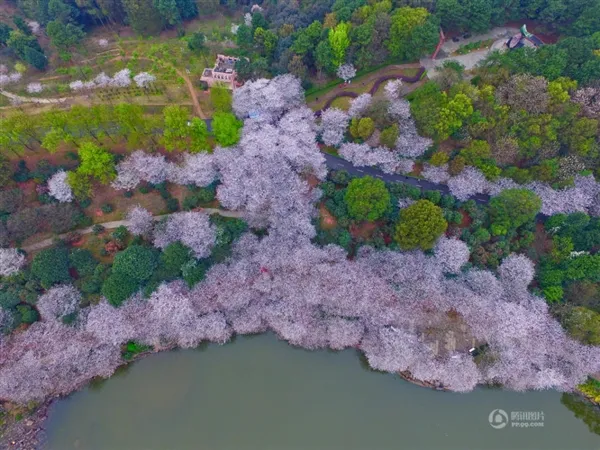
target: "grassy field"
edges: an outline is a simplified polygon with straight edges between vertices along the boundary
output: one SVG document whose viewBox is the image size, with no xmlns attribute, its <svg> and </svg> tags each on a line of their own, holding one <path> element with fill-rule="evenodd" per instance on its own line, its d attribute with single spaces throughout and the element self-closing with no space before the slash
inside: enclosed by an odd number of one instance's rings
<svg viewBox="0 0 600 450">
<path fill-rule="evenodd" d="M 314 110 L 322 109 L 328 99 L 341 92 L 353 92 L 359 94 L 365 93 L 369 91 L 377 79 L 382 76 L 395 74 L 397 75 L 401 74 L 407 76 L 414 76 L 418 71 L 418 67 L 407 67 L 391 65 L 378 68 L 378 69 L 359 75 L 352 80 L 350 84 L 345 84 L 339 79 L 333 83 L 327 85 L 323 88 L 318 90 L 307 91 L 306 102 Z M 343 107 L 344 103 L 342 99 L 337 99 L 336 102 L 340 101 Z"/>
</svg>

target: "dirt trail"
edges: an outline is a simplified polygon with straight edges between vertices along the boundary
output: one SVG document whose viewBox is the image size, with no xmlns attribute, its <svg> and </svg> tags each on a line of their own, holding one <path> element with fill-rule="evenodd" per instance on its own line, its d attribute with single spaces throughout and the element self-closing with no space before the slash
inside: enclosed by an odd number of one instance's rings
<svg viewBox="0 0 600 450">
<path fill-rule="evenodd" d="M 336 98 L 345 96 L 354 97 L 352 89 L 356 87 L 356 83 L 360 83 L 361 86 L 365 85 L 370 87 L 365 92 L 370 91 L 378 80 L 384 76 L 389 76 L 393 75 L 398 76 L 403 75 L 397 72 L 406 69 L 420 69 L 421 65 L 418 63 L 408 63 L 406 64 L 386 66 L 369 74 L 359 82 L 353 82 L 349 84 L 346 84 L 342 82 L 337 86 L 322 96 L 317 97 L 317 99 L 312 101 L 307 105 L 312 108 L 322 106 L 317 109 L 323 109 Z"/>
<path fill-rule="evenodd" d="M 56 238 L 64 239 L 72 232 L 76 232 L 82 235 L 93 233 L 94 225 L 83 229 L 75 230 L 71 232 L 61 234 L 56 237 L 49 238 L 27 246 L 22 249 L 29 253 L 40 250 L 54 245 Z M 198 208 L 193 211 L 201 212 L 205 212 L 211 215 L 214 214 L 218 214 L 224 217 L 238 218 L 242 218 L 242 213 L 235 211 L 228 211 L 215 208 Z M 124 220 L 117 220 L 119 221 L 114 221 L 96 224 L 95 225 L 101 225 L 106 229 L 114 229 L 120 226 L 127 226 L 130 221 Z M 164 215 L 154 216 L 154 220 L 157 221 L 170 215 L 168 214 Z"/>
</svg>

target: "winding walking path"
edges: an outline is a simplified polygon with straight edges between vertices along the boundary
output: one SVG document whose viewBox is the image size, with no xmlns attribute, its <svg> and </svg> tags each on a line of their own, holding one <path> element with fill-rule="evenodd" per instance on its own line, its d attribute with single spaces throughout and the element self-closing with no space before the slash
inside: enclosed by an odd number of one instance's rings
<svg viewBox="0 0 600 450">
<path fill-rule="evenodd" d="M 377 168 L 366 166 L 359 167 L 355 166 L 350 162 L 340 157 L 332 155 L 327 153 L 323 153 L 328 168 L 335 170 L 344 170 L 351 174 L 359 177 L 368 176 L 381 179 L 385 182 L 400 182 L 414 186 L 422 190 L 435 190 L 445 194 L 452 195 L 447 185 L 435 183 L 419 178 L 398 174 L 389 174 L 384 172 Z M 471 197 L 476 203 L 484 204 L 489 202 L 491 196 L 484 194 L 478 194 Z"/>
<path fill-rule="evenodd" d="M 71 233 L 76 232 L 82 235 L 93 233 L 93 229 L 95 225 L 101 225 L 106 229 L 114 229 L 120 226 L 127 226 L 130 222 L 127 220 L 117 220 L 119 221 L 114 221 L 102 223 L 98 223 L 94 225 L 83 229 L 73 230 L 70 232 L 64 233 L 57 236 L 40 241 L 25 247 L 22 249 L 29 253 L 33 251 L 37 251 L 54 245 L 56 238 L 64 239 Z M 240 212 L 223 210 L 215 208 L 198 208 L 192 211 L 201 212 L 206 212 L 209 214 L 218 214 L 224 217 L 241 218 L 243 214 Z M 169 216 L 170 214 L 154 216 L 154 220 L 157 221 Z"/>
</svg>

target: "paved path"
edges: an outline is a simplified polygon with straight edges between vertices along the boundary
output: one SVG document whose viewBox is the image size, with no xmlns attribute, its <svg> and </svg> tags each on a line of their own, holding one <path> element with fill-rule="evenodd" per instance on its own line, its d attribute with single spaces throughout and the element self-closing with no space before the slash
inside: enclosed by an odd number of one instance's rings
<svg viewBox="0 0 600 450">
<path fill-rule="evenodd" d="M 58 104 L 66 102 L 68 99 L 67 97 L 59 98 L 49 98 L 27 97 L 22 96 L 0 89 L 0 94 L 1 94 L 12 100 L 16 100 L 23 103 L 53 104 Z"/>
<path fill-rule="evenodd" d="M 431 71 L 428 76 L 435 78 L 435 71 L 430 70 L 441 65 L 446 61 L 451 60 L 457 61 L 464 65 L 466 70 L 472 69 L 492 51 L 502 49 L 506 40 L 520 31 L 519 29 L 511 27 L 496 27 L 487 33 L 473 36 L 467 39 L 462 39 L 458 42 L 454 42 L 449 38 L 442 46 L 440 55 L 445 54 L 445 57 L 439 57 L 434 60 L 430 58 L 424 58 L 420 60 L 421 65 Z M 465 55 L 447 56 L 457 50 L 462 45 L 474 42 L 488 40 L 493 38 L 495 41 L 490 48 L 471 52 Z"/>
<path fill-rule="evenodd" d="M 419 188 L 422 190 L 436 190 L 444 194 L 451 194 L 447 185 L 434 183 L 424 179 L 398 174 L 388 174 L 376 168 L 367 166 L 363 167 L 356 167 L 351 163 L 341 158 L 327 153 L 323 153 L 328 168 L 335 170 L 345 170 L 351 174 L 360 177 L 369 175 L 370 176 L 381 179 L 386 182 L 402 182 Z M 483 204 L 489 202 L 490 198 L 487 194 L 478 194 L 471 197 L 476 203 Z"/>
<path fill-rule="evenodd" d="M 93 233 L 93 226 L 91 226 L 86 228 L 77 230 L 73 230 L 70 232 L 61 234 L 56 237 L 49 238 L 22 248 L 28 253 L 46 248 L 54 245 L 55 240 L 57 237 L 64 240 L 71 232 L 76 232 L 82 235 Z M 201 212 L 206 212 L 209 214 L 218 214 L 225 217 L 241 218 L 243 213 L 235 211 L 230 211 L 213 208 L 197 208 L 192 211 Z M 94 225 L 101 225 L 106 229 L 114 229 L 120 226 L 127 226 L 130 221 L 124 220 L 117 220 L 119 221 L 114 221 L 96 224 Z M 169 216 L 169 214 L 154 216 L 154 220 L 157 221 Z"/>
</svg>

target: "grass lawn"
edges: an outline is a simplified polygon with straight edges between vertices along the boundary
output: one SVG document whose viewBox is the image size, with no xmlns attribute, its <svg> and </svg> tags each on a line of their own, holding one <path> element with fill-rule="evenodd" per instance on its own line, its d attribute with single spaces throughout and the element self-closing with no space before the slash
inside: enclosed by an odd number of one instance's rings
<svg viewBox="0 0 600 450">
<path fill-rule="evenodd" d="M 359 94 L 365 93 L 369 91 L 377 79 L 382 76 L 395 74 L 399 75 L 412 76 L 416 75 L 419 69 L 411 67 L 400 67 L 391 65 L 382 67 L 358 76 L 352 80 L 350 84 L 345 84 L 339 79 L 324 86 L 322 89 L 310 91 L 306 98 L 307 105 L 314 110 L 319 110 L 323 108 L 328 99 L 341 92 L 353 92 Z M 350 99 L 348 97 L 345 101 L 349 103 Z"/>
<path fill-rule="evenodd" d="M 341 109 L 345 111 L 349 110 L 350 104 L 352 99 L 348 97 L 339 97 L 341 98 L 337 98 L 331 103 L 331 107 L 333 107 Z"/>
</svg>

